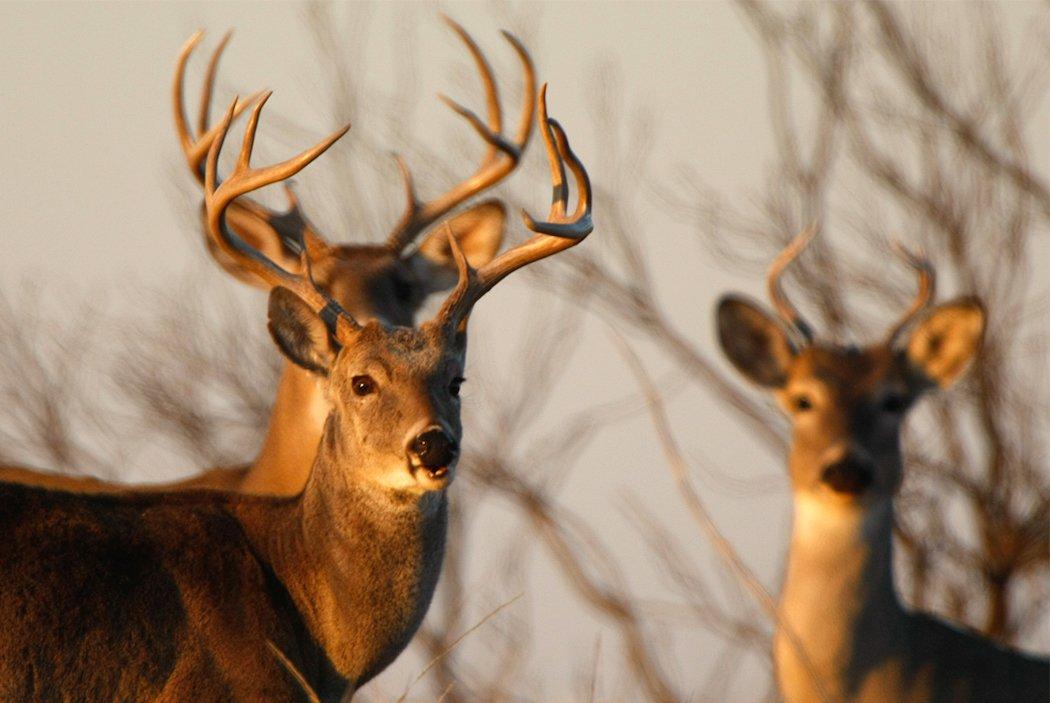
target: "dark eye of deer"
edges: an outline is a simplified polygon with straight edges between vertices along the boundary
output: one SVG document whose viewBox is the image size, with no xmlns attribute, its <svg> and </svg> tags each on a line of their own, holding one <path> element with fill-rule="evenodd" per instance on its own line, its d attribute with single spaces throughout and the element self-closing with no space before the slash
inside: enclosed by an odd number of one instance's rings
<svg viewBox="0 0 1050 703">
<path fill-rule="evenodd" d="M 373 378 L 367 375 L 354 376 L 351 380 L 352 388 L 354 393 L 359 396 L 366 396 L 376 392 L 376 384 Z"/>
<path fill-rule="evenodd" d="M 454 397 L 459 397 L 462 384 L 466 379 L 462 377 L 457 377 L 452 380 L 450 384 L 449 389 L 450 394 Z"/>
<path fill-rule="evenodd" d="M 813 408 L 811 399 L 805 395 L 797 395 L 792 400 L 792 406 L 797 411 L 807 411 Z"/>
<path fill-rule="evenodd" d="M 905 408 L 907 400 L 903 395 L 894 393 L 886 396 L 882 402 L 882 408 L 885 412 L 892 413 L 901 413 Z"/>
</svg>

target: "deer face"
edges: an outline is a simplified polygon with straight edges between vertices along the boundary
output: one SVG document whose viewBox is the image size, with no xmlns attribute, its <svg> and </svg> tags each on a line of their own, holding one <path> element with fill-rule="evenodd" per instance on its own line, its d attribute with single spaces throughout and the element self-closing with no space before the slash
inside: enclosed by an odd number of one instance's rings
<svg viewBox="0 0 1050 703">
<path fill-rule="evenodd" d="M 798 489 L 850 498 L 868 495 L 893 494 L 900 482 L 901 466 L 899 434 L 904 413 L 919 390 L 910 380 L 907 367 L 887 348 L 881 346 L 860 350 L 816 345 L 803 350 L 788 368 L 783 386 L 774 390 L 778 403 L 794 424 L 789 467 L 793 484 Z"/>
<path fill-rule="evenodd" d="M 718 328 L 723 351 L 738 370 L 749 379 L 772 391 L 780 407 L 791 420 L 793 432 L 788 464 L 793 490 L 835 502 L 862 503 L 895 494 L 902 477 L 900 433 L 904 415 L 921 393 L 932 386 L 947 387 L 965 370 L 978 348 L 984 324 L 984 312 L 977 302 L 965 299 L 940 305 L 918 324 L 904 345 L 889 342 L 860 349 L 813 343 L 797 349 L 781 323 L 750 301 L 728 296 L 719 303 Z"/>
<path fill-rule="evenodd" d="M 287 289 L 275 288 L 270 297 L 270 331 L 281 350 L 291 361 L 322 377 L 325 393 L 333 409 L 329 419 L 333 440 L 352 460 L 345 462 L 357 475 L 352 478 L 396 491 L 417 492 L 444 490 L 453 479 L 462 436 L 459 394 L 465 362 L 465 335 L 447 331 L 447 326 L 428 322 L 419 328 L 386 327 L 375 321 L 334 335 L 309 305 Z"/>
</svg>

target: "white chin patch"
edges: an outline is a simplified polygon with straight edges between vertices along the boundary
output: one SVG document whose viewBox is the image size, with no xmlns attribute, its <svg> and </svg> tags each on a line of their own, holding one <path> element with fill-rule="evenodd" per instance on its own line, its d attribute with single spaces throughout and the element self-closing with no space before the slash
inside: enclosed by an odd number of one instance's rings
<svg viewBox="0 0 1050 703">
<path fill-rule="evenodd" d="M 414 473 L 407 464 L 403 462 L 393 465 L 377 477 L 377 482 L 385 488 L 393 490 L 404 491 L 420 490 L 419 481 Z"/>
<path fill-rule="evenodd" d="M 442 490 L 450 484 L 454 475 L 454 470 L 451 466 L 446 466 L 431 468 L 413 465 L 410 470 L 416 483 L 421 490 L 428 491 Z"/>
</svg>

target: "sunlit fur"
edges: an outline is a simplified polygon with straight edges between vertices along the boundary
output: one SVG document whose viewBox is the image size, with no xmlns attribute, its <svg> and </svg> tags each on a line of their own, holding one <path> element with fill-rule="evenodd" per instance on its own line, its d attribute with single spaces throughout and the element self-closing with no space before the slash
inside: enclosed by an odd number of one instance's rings
<svg viewBox="0 0 1050 703">
<path fill-rule="evenodd" d="M 747 299 L 727 296 L 719 306 L 719 334 L 723 350 L 739 371 L 772 392 L 793 425 L 788 464 L 794 503 L 794 519 L 774 650 L 778 686 L 787 703 L 806 703 L 827 700 L 866 703 L 998 702 L 1007 701 L 1045 702 L 1050 698 L 1050 665 L 955 628 L 925 614 L 905 610 L 895 593 L 893 574 L 893 500 L 903 478 L 900 432 L 905 414 L 924 390 L 948 386 L 961 375 L 975 354 L 983 329 L 984 313 L 976 301 L 960 300 L 937 307 L 915 327 L 908 342 L 898 348 L 880 344 L 859 349 L 817 342 L 797 348 L 779 322 Z M 845 461 L 851 469 L 862 468 L 871 481 L 844 486 L 828 481 L 826 470 Z"/>
<path fill-rule="evenodd" d="M 321 383 L 331 408 L 306 487 L 297 498 L 259 497 L 201 491 L 116 496 L 75 494 L 0 483 L 0 623 L 0 700 L 235 700 L 304 701 L 303 691 L 269 646 L 277 647 L 325 701 L 335 701 L 379 672 L 407 645 L 427 610 L 440 570 L 446 530 L 448 476 L 438 482 L 415 475 L 407 457 L 409 440 L 422 426 L 439 425 L 458 443 L 461 439 L 459 402 L 450 391 L 451 380 L 463 373 L 464 339 L 429 323 L 418 329 L 385 327 L 370 322 L 339 350 Z M 377 381 L 374 394 L 355 395 L 350 379 L 365 372 Z"/>
</svg>

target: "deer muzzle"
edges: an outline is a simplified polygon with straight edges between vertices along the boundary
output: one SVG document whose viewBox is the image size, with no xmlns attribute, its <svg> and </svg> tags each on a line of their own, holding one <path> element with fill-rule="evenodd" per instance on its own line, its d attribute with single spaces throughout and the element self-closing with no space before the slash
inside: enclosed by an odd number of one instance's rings
<svg viewBox="0 0 1050 703">
<path fill-rule="evenodd" d="M 837 493 L 856 496 L 865 492 L 874 483 L 874 468 L 871 463 L 854 456 L 848 455 L 824 468 L 821 475 L 821 481 Z"/>
<path fill-rule="evenodd" d="M 433 427 L 425 430 L 416 436 L 410 446 L 410 451 L 420 466 L 424 468 L 431 478 L 441 478 L 448 472 L 450 466 L 456 459 L 459 451 L 457 442 L 442 429 L 437 427 Z"/>
</svg>

